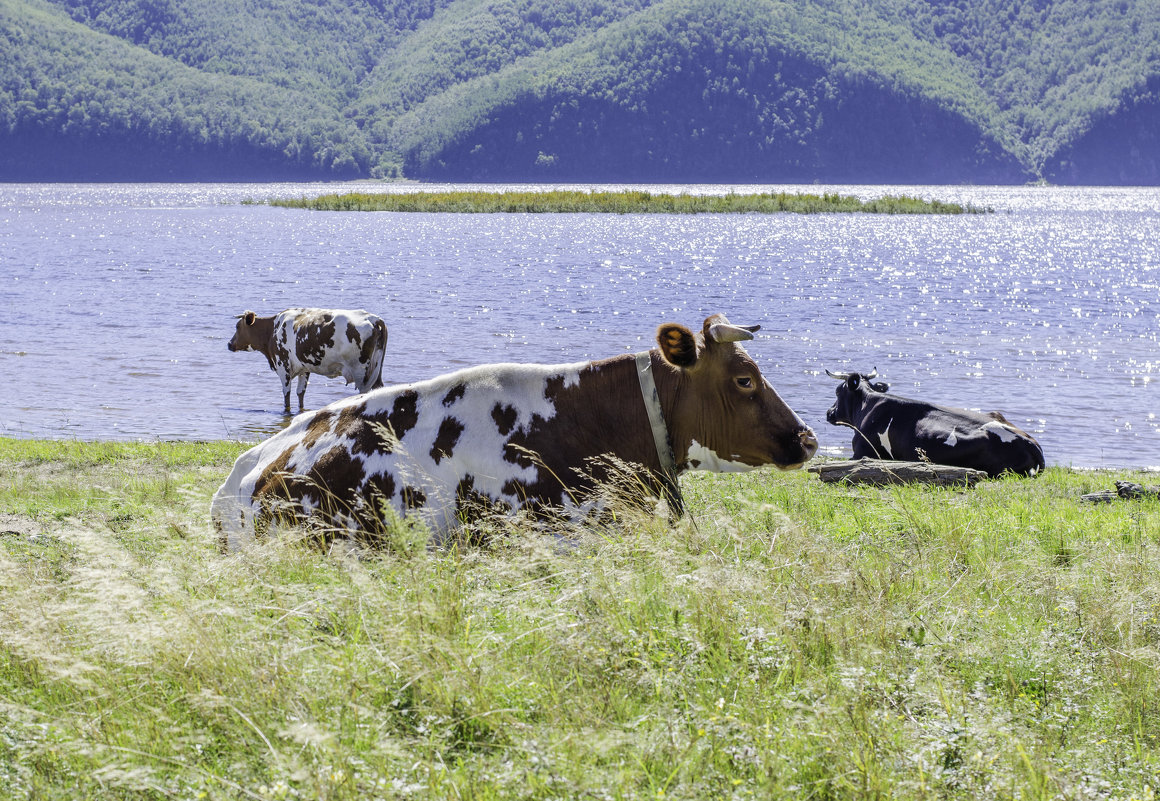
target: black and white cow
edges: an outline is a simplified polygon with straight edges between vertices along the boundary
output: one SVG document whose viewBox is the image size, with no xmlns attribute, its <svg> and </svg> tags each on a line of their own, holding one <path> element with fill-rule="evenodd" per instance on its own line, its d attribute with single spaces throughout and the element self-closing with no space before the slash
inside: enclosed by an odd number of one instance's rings
<svg viewBox="0 0 1160 801">
<path fill-rule="evenodd" d="M 684 469 L 745 470 L 768 464 L 795 470 L 812 457 L 818 445 L 813 433 L 773 390 L 739 342 L 752 339 L 757 326 L 735 327 L 721 314 L 706 319 L 699 334 L 672 322 L 657 329 L 658 348 L 641 353 L 562 365 L 496 364 L 469 368 L 423 382 L 380 389 L 297 417 L 286 429 L 241 455 L 213 500 L 211 513 L 226 546 L 231 548 L 267 529 L 271 521 L 309 522 L 314 530 L 341 534 L 374 531 L 388 505 L 398 514 L 417 516 L 438 535 L 456 527 L 472 509 L 559 509 L 573 514 L 587 510 L 594 488 L 611 477 L 612 465 L 633 465 L 633 478 L 654 494 L 679 500 L 676 478 Z"/>
<path fill-rule="evenodd" d="M 873 381 L 877 374 L 876 368 L 870 374 L 826 372 L 841 382 L 836 390 L 836 400 L 827 413 L 827 422 L 854 427 L 853 458 L 873 458 L 903 461 L 920 461 L 924 456 L 933 463 L 982 470 L 993 478 L 1007 471 L 1033 476 L 1044 468 L 1043 451 L 1034 438 L 1009 422 L 998 412 L 982 413 L 959 408 L 942 406 L 889 394 L 887 384 Z"/>
<path fill-rule="evenodd" d="M 239 316 L 235 332 L 227 346 L 230 351 L 254 350 L 263 354 L 281 382 L 285 413 L 290 413 L 290 381 L 296 377 L 299 412 L 303 410 L 305 390 L 311 373 L 333 378 L 341 375 L 348 384 L 354 383 L 360 393 L 382 386 L 381 374 L 388 333 L 382 318 L 362 310 L 338 310 L 307 308 L 292 308 L 271 316 L 260 317 L 248 310 Z"/>
</svg>

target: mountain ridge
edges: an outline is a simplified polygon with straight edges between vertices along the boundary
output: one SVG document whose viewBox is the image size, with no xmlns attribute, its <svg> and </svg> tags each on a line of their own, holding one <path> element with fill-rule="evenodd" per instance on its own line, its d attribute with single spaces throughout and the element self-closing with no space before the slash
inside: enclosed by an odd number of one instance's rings
<svg viewBox="0 0 1160 801">
<path fill-rule="evenodd" d="M 390 178 L 449 180 L 838 182 L 1160 184 L 1160 15 L 1148 12 L 1150 0 L 512 0 L 316 0 L 0 0 L 0 180 L 244 180 Z"/>
</svg>

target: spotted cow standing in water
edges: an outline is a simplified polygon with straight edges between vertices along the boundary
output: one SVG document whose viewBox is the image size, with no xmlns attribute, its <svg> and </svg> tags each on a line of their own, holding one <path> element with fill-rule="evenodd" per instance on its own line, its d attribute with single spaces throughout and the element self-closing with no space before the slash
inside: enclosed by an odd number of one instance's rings
<svg viewBox="0 0 1160 801">
<path fill-rule="evenodd" d="M 876 369 L 868 374 L 825 371 L 839 382 L 834 403 L 827 413 L 827 421 L 834 425 L 845 425 L 855 429 L 852 446 L 855 459 L 870 458 L 916 462 L 923 458 L 937 464 L 978 469 L 995 478 L 1006 471 L 1033 476 L 1045 467 L 1042 449 L 1033 437 L 1012 424 L 999 412 L 982 413 L 960 408 L 942 406 L 890 394 L 888 384 L 872 381 L 877 375 Z"/>
<path fill-rule="evenodd" d="M 297 376 L 297 392 L 299 411 L 303 410 L 305 390 L 311 373 L 333 378 L 341 375 L 348 384 L 355 383 L 360 393 L 382 386 L 381 373 L 388 333 L 384 320 L 363 310 L 336 310 L 305 308 L 291 308 L 272 316 L 260 317 L 250 310 L 239 316 L 236 330 L 227 347 L 231 351 L 255 350 L 263 354 L 281 382 L 286 413 L 290 414 L 290 381 Z"/>
<path fill-rule="evenodd" d="M 795 470 L 812 457 L 818 445 L 813 433 L 773 390 L 739 342 L 752 339 L 757 326 L 735 327 L 722 314 L 707 318 L 699 334 L 671 322 L 658 328 L 656 349 L 602 360 L 560 365 L 496 364 L 470 368 L 419 383 L 385 388 L 297 417 L 288 428 L 241 455 L 212 501 L 212 517 L 229 548 L 267 529 L 271 520 L 311 523 L 314 528 L 340 534 L 374 531 L 387 503 L 399 514 L 417 516 L 439 535 L 456 526 L 472 508 L 554 508 L 581 513 L 591 500 L 592 490 L 611 475 L 615 464 L 640 466 L 634 477 L 656 495 L 679 501 L 676 476 L 685 469 L 748 470 L 765 464 Z"/>
</svg>

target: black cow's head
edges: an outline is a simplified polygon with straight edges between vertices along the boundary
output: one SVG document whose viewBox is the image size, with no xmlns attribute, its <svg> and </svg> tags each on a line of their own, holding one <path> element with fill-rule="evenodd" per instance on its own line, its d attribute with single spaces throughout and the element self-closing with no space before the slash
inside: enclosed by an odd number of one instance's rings
<svg viewBox="0 0 1160 801">
<path fill-rule="evenodd" d="M 890 388 L 886 382 L 876 382 L 872 380 L 878 375 L 875 367 L 869 374 L 826 371 L 827 375 L 841 382 L 836 389 L 836 400 L 827 412 L 826 416 L 827 422 L 833 425 L 858 425 L 857 417 L 865 402 L 866 395 L 870 393 L 884 393 Z"/>
</svg>

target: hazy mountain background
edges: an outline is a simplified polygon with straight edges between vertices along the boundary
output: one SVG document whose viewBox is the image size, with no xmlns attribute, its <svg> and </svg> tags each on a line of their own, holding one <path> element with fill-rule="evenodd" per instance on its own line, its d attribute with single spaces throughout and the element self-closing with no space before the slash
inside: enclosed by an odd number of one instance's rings
<svg viewBox="0 0 1160 801">
<path fill-rule="evenodd" d="M 1160 3 L 1153 0 L 437 0 L 0 0 L 0 180 L 242 180 L 389 177 L 448 180 L 1019 183 L 1160 184 Z"/>
</svg>

